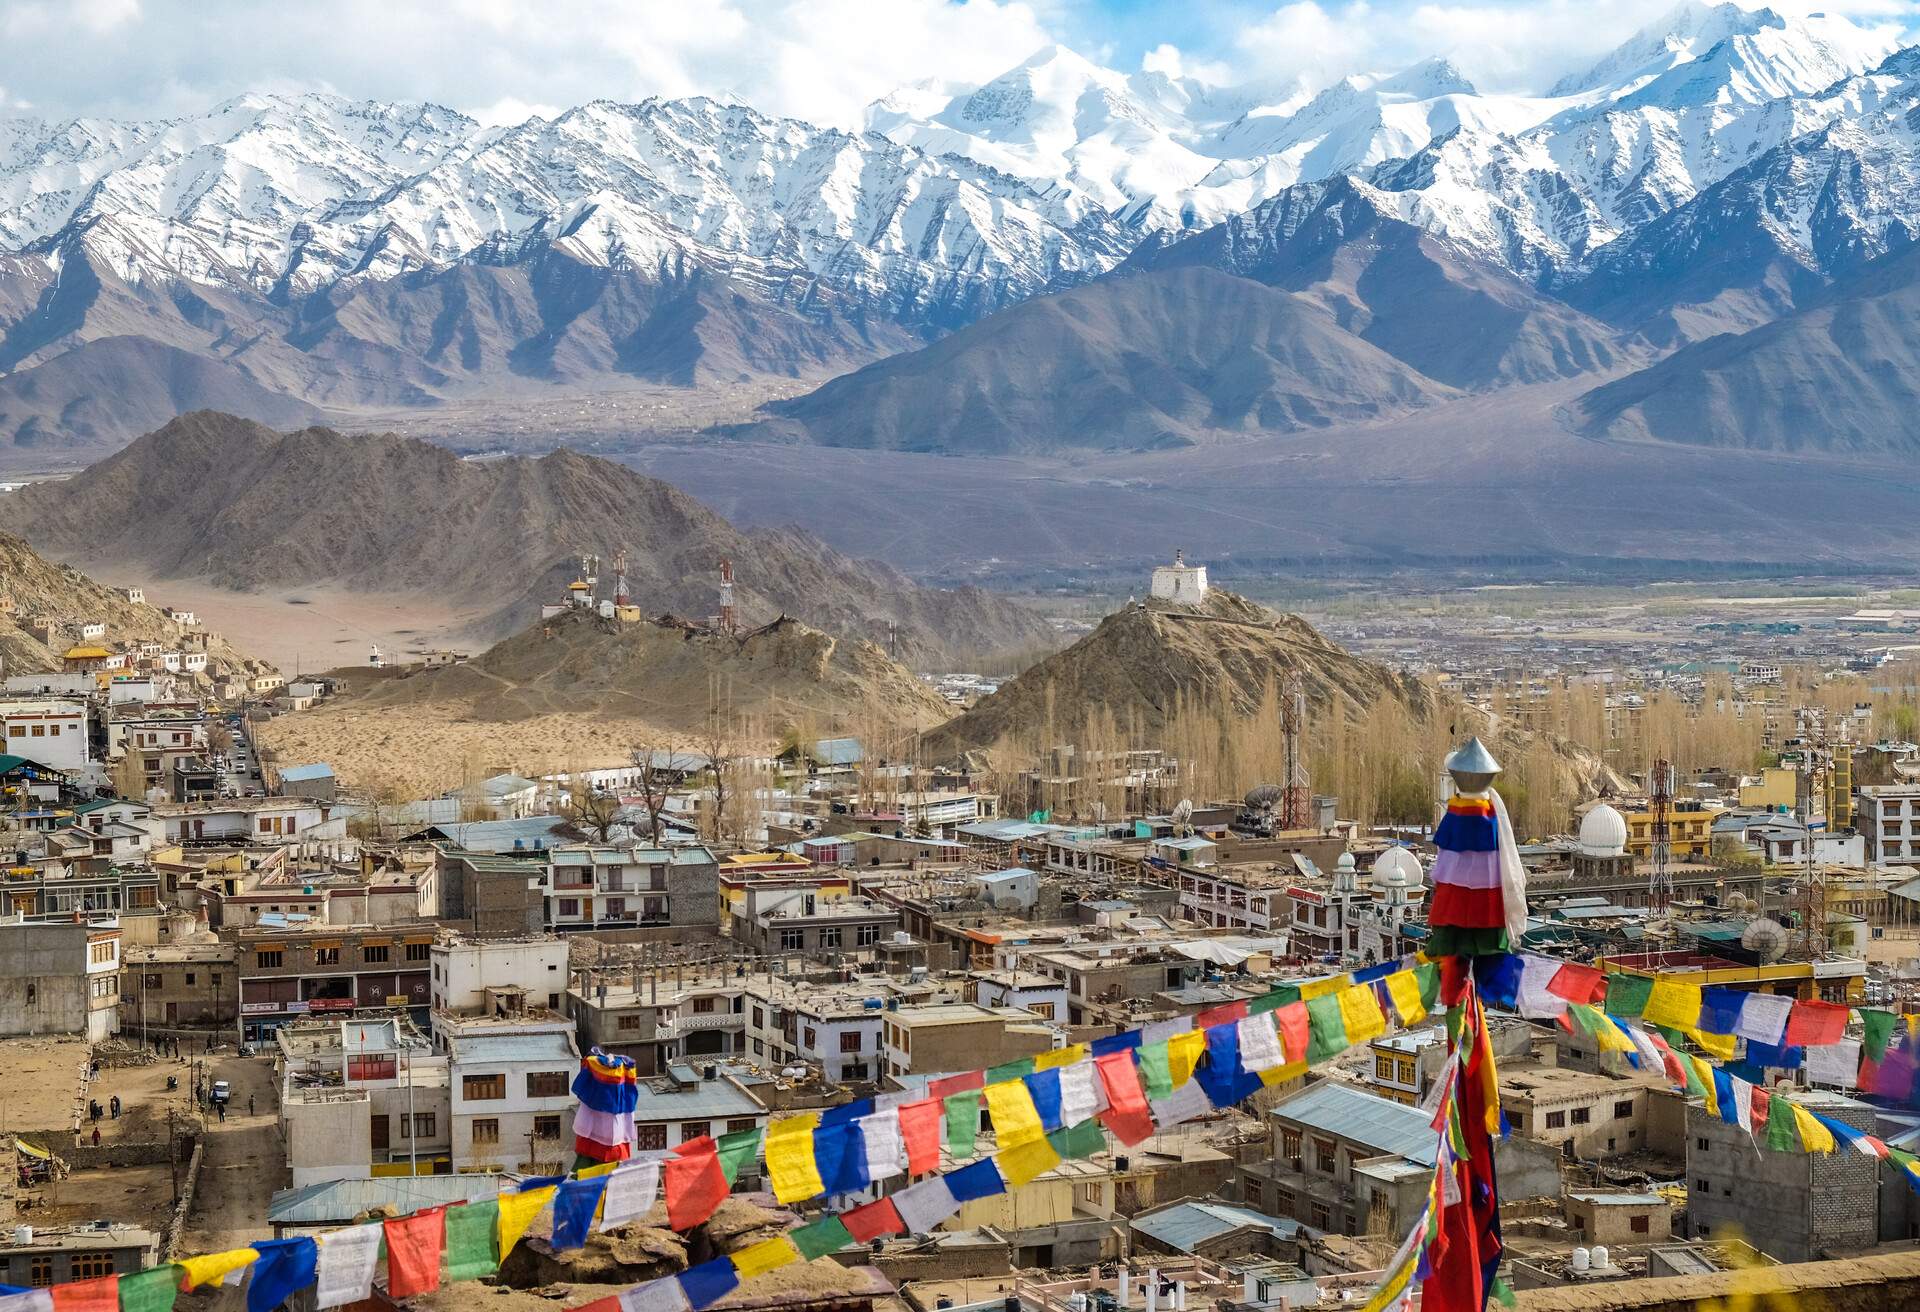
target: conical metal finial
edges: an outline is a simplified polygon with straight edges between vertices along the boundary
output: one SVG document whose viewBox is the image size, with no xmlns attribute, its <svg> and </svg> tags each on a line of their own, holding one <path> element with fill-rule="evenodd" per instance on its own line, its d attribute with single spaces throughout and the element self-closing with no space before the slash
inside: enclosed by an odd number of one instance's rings
<svg viewBox="0 0 1920 1312">
<path fill-rule="evenodd" d="M 1445 767 L 1460 791 L 1474 793 L 1483 792 L 1503 769 L 1476 735 L 1450 753 L 1445 762 Z"/>
</svg>

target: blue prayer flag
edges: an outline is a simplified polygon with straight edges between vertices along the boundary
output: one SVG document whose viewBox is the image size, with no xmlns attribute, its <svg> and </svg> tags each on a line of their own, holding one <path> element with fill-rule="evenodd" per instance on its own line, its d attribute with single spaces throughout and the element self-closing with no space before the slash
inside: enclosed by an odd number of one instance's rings
<svg viewBox="0 0 1920 1312">
<path fill-rule="evenodd" d="M 609 1177 L 602 1174 L 583 1178 L 570 1178 L 559 1186 L 552 1203 L 553 1213 L 551 1236 L 551 1247 L 556 1250 L 583 1248 L 592 1230 L 595 1214 Z"/>
<path fill-rule="evenodd" d="M 738 1274 L 730 1257 L 720 1257 L 690 1268 L 679 1275 L 683 1291 L 691 1308 L 697 1312 L 724 1297 L 739 1285 Z"/>
<path fill-rule="evenodd" d="M 318 1248 L 311 1236 L 270 1241 L 257 1241 L 252 1245 L 259 1254 L 251 1269 L 247 1290 L 247 1312 L 273 1312 L 297 1292 L 313 1285 L 316 1279 Z"/>
<path fill-rule="evenodd" d="M 1005 1192 L 1005 1183 L 993 1158 L 982 1158 L 967 1166 L 947 1174 L 944 1180 L 953 1197 L 961 1203 Z"/>
</svg>

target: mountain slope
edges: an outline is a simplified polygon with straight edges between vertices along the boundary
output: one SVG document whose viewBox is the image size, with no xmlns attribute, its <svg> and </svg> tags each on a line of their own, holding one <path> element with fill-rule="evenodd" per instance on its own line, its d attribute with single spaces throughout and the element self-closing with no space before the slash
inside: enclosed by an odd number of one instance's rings
<svg viewBox="0 0 1920 1312">
<path fill-rule="evenodd" d="M 1657 440 L 1743 449 L 1911 454 L 1920 448 L 1920 247 L 1911 247 L 1865 267 L 1802 310 L 1743 334 L 1724 334 L 1690 346 L 1648 368 L 1585 393 L 1570 410 L 1577 429 L 1586 435 L 1621 440 Z"/>
<path fill-rule="evenodd" d="M 69 566 L 53 563 L 12 533 L 0 532 L 0 669 L 9 674 L 52 671 L 62 668 L 62 653 L 79 640 L 79 625 L 85 622 L 105 622 L 108 641 L 152 640 L 176 650 L 203 645 L 211 663 L 231 672 L 262 673 L 269 667 L 240 653 L 218 633 L 179 624 L 161 612 L 155 603 L 136 602 Z M 62 626 L 49 644 L 26 630 L 28 622 L 37 618 L 52 619 Z M 0 499 L 0 510 L 11 509 L 12 495 Z"/>
<path fill-rule="evenodd" d="M 957 453 L 1054 453 L 1077 450 L 1140 450 L 1215 441 L 1256 432 L 1287 432 L 1405 412 L 1448 395 L 1444 389 L 1341 328 L 1325 310 L 1307 299 L 1210 269 L 1184 268 L 1109 277 L 1088 286 L 1024 303 L 910 355 L 895 357 L 830 382 L 811 394 L 769 406 L 769 433 L 797 433 L 824 445 Z"/>
<path fill-rule="evenodd" d="M 1299 674 L 1321 735 L 1329 734 L 1335 719 L 1354 725 L 1372 718 L 1398 718 L 1435 761 L 1447 742 L 1469 731 L 1484 734 L 1497 754 L 1530 747 L 1533 737 L 1490 722 L 1487 716 L 1417 679 L 1346 652 L 1296 616 L 1277 614 L 1241 597 L 1216 589 L 1197 607 L 1148 599 L 1111 614 L 1091 634 L 1006 683 L 969 711 L 923 736 L 922 749 L 933 760 L 979 751 L 1003 765 L 1056 743 L 1089 744 L 1088 735 L 1114 725 L 1125 744 L 1165 747 L 1172 733 L 1193 731 L 1194 723 L 1247 725 L 1261 714 L 1274 688 L 1292 674 Z M 1612 776 L 1602 762 L 1562 743 L 1546 743 L 1555 772 L 1589 785 Z"/>
<path fill-rule="evenodd" d="M 33 484 L 10 502 L 16 528 L 55 556 L 137 567 L 158 578 L 194 578 L 241 590 L 334 583 L 363 590 L 456 596 L 498 607 L 492 631 L 517 630 L 544 601 L 560 597 L 578 555 L 629 552 L 632 593 L 649 613 L 709 614 L 715 605 L 718 561 L 734 560 L 740 621 L 751 624 L 794 613 L 835 633 L 885 638 L 889 621 L 899 625 L 899 651 L 917 657 L 969 653 L 1045 640 L 1047 629 L 1032 613 L 979 591 L 934 592 L 879 564 L 851 561 L 796 530 L 743 534 L 691 497 L 621 466 L 564 450 L 536 460 L 465 461 L 419 440 L 308 429 L 285 434 L 223 414 L 196 413 L 176 420 L 70 480 Z"/>
</svg>

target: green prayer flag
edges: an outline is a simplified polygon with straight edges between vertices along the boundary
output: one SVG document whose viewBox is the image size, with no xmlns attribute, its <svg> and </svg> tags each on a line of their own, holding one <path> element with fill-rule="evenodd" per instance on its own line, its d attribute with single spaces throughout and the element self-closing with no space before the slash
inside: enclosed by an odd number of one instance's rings
<svg viewBox="0 0 1920 1312">
<path fill-rule="evenodd" d="M 1605 1010 L 1616 1017 L 1635 1018 L 1642 1015 L 1655 983 L 1651 977 L 1613 973 L 1607 976 L 1607 987 L 1604 1002 Z"/>
<path fill-rule="evenodd" d="M 984 1074 L 984 1084 L 994 1084 L 1022 1078 L 1035 1072 L 1035 1064 L 1032 1056 L 1016 1061 L 988 1068 Z"/>
<path fill-rule="evenodd" d="M 1106 1139 L 1098 1121 L 1093 1118 L 1053 1132 L 1046 1137 L 1054 1149 L 1063 1159 L 1083 1159 L 1104 1151 L 1106 1147 Z"/>
<path fill-rule="evenodd" d="M 982 1093 L 978 1090 L 968 1090 L 948 1095 L 944 1100 L 946 1127 L 946 1146 L 954 1157 L 971 1157 L 975 1151 L 975 1142 L 979 1126 L 979 1109 Z"/>
<path fill-rule="evenodd" d="M 449 1207 L 445 1214 L 445 1240 L 449 1280 L 474 1280 L 493 1274 L 498 1268 L 498 1199 L 488 1199 Z"/>
<path fill-rule="evenodd" d="M 176 1265 L 171 1263 L 141 1271 L 122 1275 L 117 1286 L 121 1312 L 171 1312 L 177 1295 L 180 1270 Z"/>
<path fill-rule="evenodd" d="M 1435 1008 L 1439 995 L 1441 976 L 1440 968 L 1438 962 L 1430 962 L 1415 967 L 1414 972 L 1418 986 L 1422 1004 L 1430 1013 Z"/>
<path fill-rule="evenodd" d="M 1775 1095 L 1769 1100 L 1769 1112 L 1765 1133 L 1768 1148 L 1774 1151 L 1791 1152 L 1798 1148 L 1798 1136 L 1790 1101 L 1783 1096 Z"/>
<path fill-rule="evenodd" d="M 1137 1050 L 1136 1056 L 1139 1074 L 1145 1093 L 1149 1099 L 1156 1100 L 1172 1096 L 1173 1086 L 1168 1042 L 1164 1040 L 1156 1043 L 1144 1045 Z"/>
<path fill-rule="evenodd" d="M 1516 1306 L 1517 1300 L 1512 1288 L 1504 1278 L 1496 1277 L 1491 1286 L 1491 1292 L 1494 1298 L 1506 1307 L 1511 1308 Z"/>
<path fill-rule="evenodd" d="M 1306 1060 L 1310 1063 L 1317 1063 L 1344 1051 L 1349 1045 L 1338 993 L 1331 993 L 1310 1000 L 1306 1003 L 1309 1020 L 1309 1042 Z"/>
<path fill-rule="evenodd" d="M 717 1156 L 724 1176 L 730 1187 L 734 1184 L 744 1166 L 756 1160 L 760 1148 L 762 1133 L 761 1127 L 755 1127 L 722 1136 L 717 1143 Z"/>
<path fill-rule="evenodd" d="M 788 1236 L 804 1259 L 810 1261 L 839 1251 L 853 1242 L 853 1238 L 838 1215 L 828 1215 L 816 1221 L 788 1232 Z"/>
<path fill-rule="evenodd" d="M 1861 1009 L 1860 1013 L 1864 1027 L 1863 1048 L 1870 1059 L 1877 1062 L 1883 1059 L 1898 1019 L 1896 1015 L 1889 1011 L 1874 1009 Z"/>
<path fill-rule="evenodd" d="M 1257 1015 L 1277 1010 L 1298 1000 L 1300 989 L 1293 985 L 1282 985 L 1250 1001 L 1248 1005 L 1248 1014 Z"/>
</svg>

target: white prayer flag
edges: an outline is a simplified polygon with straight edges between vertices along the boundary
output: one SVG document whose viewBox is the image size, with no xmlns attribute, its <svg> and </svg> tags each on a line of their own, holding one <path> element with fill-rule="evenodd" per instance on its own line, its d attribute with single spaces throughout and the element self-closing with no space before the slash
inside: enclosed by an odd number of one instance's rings
<svg viewBox="0 0 1920 1312">
<path fill-rule="evenodd" d="M 319 1234 L 316 1262 L 316 1308 L 325 1309 L 370 1299 L 384 1234 L 384 1226 L 376 1223 L 355 1226 Z"/>
<path fill-rule="evenodd" d="M 657 1160 L 625 1162 L 610 1174 L 603 1194 L 601 1219 L 598 1228 L 603 1231 L 634 1221 L 645 1215 L 655 1204 L 661 1176 L 661 1166 Z"/>
</svg>

